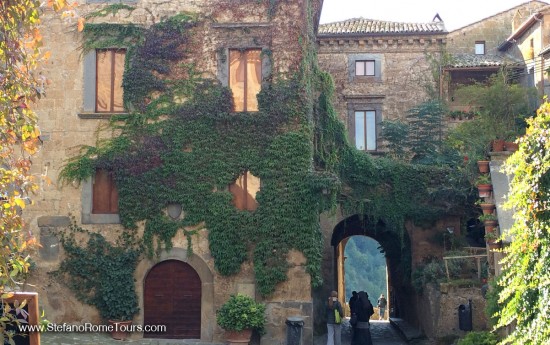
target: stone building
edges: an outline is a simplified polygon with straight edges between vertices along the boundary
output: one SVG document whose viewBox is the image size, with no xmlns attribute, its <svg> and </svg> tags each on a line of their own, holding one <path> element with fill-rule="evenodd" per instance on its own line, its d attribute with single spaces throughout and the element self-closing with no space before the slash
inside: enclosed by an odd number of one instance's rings
<svg viewBox="0 0 550 345">
<path fill-rule="evenodd" d="M 380 124 L 383 120 L 404 120 L 407 112 L 410 108 L 429 98 L 430 94 L 437 84 L 437 80 L 433 80 L 432 69 L 428 56 L 437 61 L 445 46 L 446 32 L 443 22 L 439 20 L 429 23 L 399 23 L 358 18 L 340 22 L 320 25 L 317 37 L 319 48 L 319 65 L 331 74 L 334 80 L 337 98 L 335 108 L 348 129 L 350 142 L 355 144 L 356 148 L 375 154 L 383 151 Z"/>
<path fill-rule="evenodd" d="M 123 102 L 122 78 L 131 46 L 113 44 L 82 50 L 83 34 L 75 30 L 75 23 L 65 23 L 58 14 L 45 12 L 43 18 L 44 49 L 51 51 L 51 58 L 40 70 L 41 77 L 48 86 L 37 108 L 44 144 L 41 152 L 33 160 L 34 172 L 55 181 L 50 185 L 41 185 L 40 196 L 25 212 L 29 230 L 39 234 L 41 246 L 37 260 L 33 283 L 49 320 L 68 323 L 101 322 L 97 310 L 78 301 L 70 291 L 56 279 L 49 277 L 47 273 L 57 269 L 65 256 L 55 232 L 69 227 L 73 215 L 77 225 L 98 233 L 113 241 L 122 228 L 114 176 L 118 172 L 99 167 L 91 177 L 65 185 L 57 182 L 62 167 L 77 154 L 79 145 L 97 145 L 98 134 L 117 137 L 121 132 L 104 133 L 98 130 L 106 125 L 113 116 L 130 113 Z M 320 13 L 320 1 L 289 1 L 281 2 L 246 0 L 179 1 L 171 2 L 152 0 L 128 1 L 108 1 L 80 0 L 76 10 L 90 24 L 120 24 L 130 28 L 148 28 L 178 14 L 191 13 L 198 19 L 192 29 L 194 34 L 185 47 L 201 76 L 216 80 L 233 91 L 234 112 L 254 112 L 258 110 L 256 95 L 275 76 L 290 75 L 296 71 L 304 58 L 303 53 Z M 304 255 L 294 249 L 286 257 L 288 280 L 278 284 L 274 292 L 264 299 L 260 296 L 251 263 L 243 263 L 239 274 L 223 276 L 216 270 L 209 246 L 209 232 L 202 223 L 184 228 L 194 233 L 190 253 L 186 236 L 181 232 L 172 239 L 172 247 L 160 255 L 139 261 L 134 275 L 140 310 L 133 320 L 135 324 L 153 323 L 162 324 L 175 317 L 191 313 L 190 318 L 180 318 L 179 325 L 160 337 L 200 339 L 205 342 L 221 342 L 224 337 L 222 329 L 216 325 L 216 311 L 230 294 L 245 293 L 267 304 L 267 334 L 262 337 L 262 344 L 282 343 L 286 333 L 285 319 L 290 316 L 300 315 L 305 319 L 304 343 L 312 343 L 313 320 L 310 276 L 306 272 Z M 259 190 L 269 186 L 269 179 L 260 181 L 253 175 L 246 171 L 229 186 L 235 207 L 244 210 L 253 210 L 258 206 L 255 197 Z M 160 207 L 165 214 L 175 220 L 183 217 L 181 206 L 165 199 Z M 174 301 L 184 300 L 185 308 L 174 303 L 158 303 L 158 298 L 148 302 L 150 292 Z M 143 232 L 144 222 L 139 222 L 137 232 Z M 136 160 L 151 163 L 145 155 Z M 142 98 L 144 106 L 155 100 Z M 145 190 L 147 183 L 133 188 Z M 187 153 L 193 149 L 186 147 L 183 151 Z M 135 332 L 134 337 L 144 336 Z"/>
<path fill-rule="evenodd" d="M 516 15 L 511 33 L 499 46 L 499 51 L 504 54 L 508 55 L 520 60 L 525 69 L 521 73 L 519 77 L 527 87 L 536 87 L 539 91 L 539 98 L 549 95 L 548 74 L 545 72 L 548 67 L 548 53 L 550 45 L 550 40 L 548 33 L 550 30 L 550 10 L 548 6 L 544 6 L 531 11 L 528 17 L 526 12 L 523 16 L 519 16 L 520 12 Z"/>
<path fill-rule="evenodd" d="M 443 22 L 436 16 L 431 23 L 410 24 L 357 19 L 320 26 L 317 37 L 319 65 L 332 75 L 336 88 L 335 109 L 348 131 L 350 142 L 360 149 L 376 155 L 383 152 L 383 140 L 380 136 L 380 121 L 387 119 L 403 119 L 408 109 L 433 96 L 441 85 L 434 75 L 434 61 L 440 61 L 446 50 L 450 53 L 473 52 L 475 42 L 485 40 L 487 52 L 493 52 L 510 32 L 488 39 L 473 33 L 480 28 L 494 33 L 494 27 L 487 29 L 483 21 L 450 33 L 446 32 Z M 105 1 L 79 0 L 78 11 L 81 16 L 102 13 L 88 19 L 88 23 L 131 24 L 146 28 L 182 12 L 196 13 L 199 17 L 190 49 L 193 61 L 202 75 L 217 81 L 233 90 L 235 111 L 255 112 L 259 107 L 255 94 L 269 84 L 273 75 L 287 75 L 300 68 L 300 63 L 307 58 L 304 46 L 312 43 L 309 32 L 316 28 L 322 1 L 193 0 L 172 2 L 155 0 L 123 1 L 116 11 L 103 12 Z M 343 298 L 343 250 L 346 238 L 354 234 L 368 235 L 378 240 L 386 251 L 401 250 L 400 245 L 381 223 L 367 223 L 357 214 L 345 214 L 340 210 L 334 215 L 323 214 L 320 218 L 323 246 L 321 267 L 325 285 L 313 290 L 305 253 L 291 249 L 285 259 L 288 279 L 277 284 L 275 291 L 266 297 L 260 297 L 252 263 L 244 262 L 238 274 L 227 276 L 219 274 L 215 265 L 208 231 L 202 223 L 185 229 L 194 232 L 190 254 L 186 236 L 179 232 L 173 239 L 173 247 L 157 257 L 141 259 L 134 275 L 140 310 L 133 321 L 141 325 L 155 314 L 147 303 L 148 277 L 169 277 L 171 272 L 177 272 L 193 283 L 195 290 L 183 290 L 196 298 L 192 307 L 201 316 L 193 321 L 194 334 L 171 336 L 198 338 L 206 342 L 223 340 L 223 332 L 215 323 L 215 312 L 230 295 L 241 291 L 267 304 L 267 334 L 262 337 L 262 344 L 283 343 L 285 335 L 285 318 L 298 315 L 304 318 L 304 344 L 311 344 L 314 326 L 323 332 L 323 302 L 331 289 L 338 289 Z M 44 142 L 42 150 L 33 160 L 33 171 L 56 181 L 67 160 L 77 154 L 79 145 L 94 146 L 105 132 L 99 132 L 115 114 L 125 114 L 120 85 L 128 47 L 107 46 L 86 51 L 82 50 L 83 36 L 52 13 L 46 13 L 43 22 L 44 48 L 52 52 L 51 58 L 39 73 L 49 85 L 37 108 Z M 64 256 L 55 232 L 69 227 L 73 215 L 78 225 L 114 240 L 121 228 L 112 174 L 102 169 L 80 183 L 41 185 L 40 197 L 25 212 L 30 230 L 39 234 L 41 245 L 34 282 L 49 320 L 69 323 L 100 322 L 97 310 L 76 300 L 66 287 L 48 276 L 48 272 L 57 269 Z M 390 308 L 406 320 L 417 320 L 417 325 L 430 333 L 439 326 L 421 324 L 430 314 L 403 284 L 400 263 L 389 260 L 388 268 Z M 413 265 L 419 263 L 427 253 L 441 256 L 442 250 L 430 242 L 434 230 L 460 229 L 459 218 L 450 216 L 427 229 L 407 222 L 405 239 Z M 253 172 L 245 171 L 226 189 L 233 193 L 235 207 L 251 211 L 258 207 L 255 197 L 259 190 L 270 188 L 269 177 L 258 181 Z M 176 220 L 185 216 L 186 208 L 165 199 L 161 210 Z M 173 281 L 162 281 L 154 286 L 171 298 L 179 290 Z M 501 25 L 517 12 L 518 8 L 502 13 L 496 21 Z M 178 314 L 182 310 L 168 309 L 161 312 L 168 317 Z M 146 182 L 134 188 L 148 190 Z M 138 222 L 139 231 L 144 232 L 144 222 Z M 184 145 L 181 150 L 187 152 L 193 149 Z M 299 125 L 291 123 L 285 130 Z"/>
<path fill-rule="evenodd" d="M 524 18 L 528 18 L 546 3 L 539 1 L 529 1 L 522 4 L 448 33 L 447 37 L 446 50 L 449 55 L 449 60 L 444 67 L 445 73 L 442 82 L 442 95 L 448 103 L 451 110 L 464 111 L 471 111 L 470 107 L 457 97 L 454 92 L 459 85 L 468 85 L 474 82 L 483 82 L 492 74 L 505 67 L 511 76 L 522 79 L 525 74 L 525 69 L 522 59 L 518 58 L 517 54 L 508 54 L 504 52 L 501 46 Z"/>
</svg>

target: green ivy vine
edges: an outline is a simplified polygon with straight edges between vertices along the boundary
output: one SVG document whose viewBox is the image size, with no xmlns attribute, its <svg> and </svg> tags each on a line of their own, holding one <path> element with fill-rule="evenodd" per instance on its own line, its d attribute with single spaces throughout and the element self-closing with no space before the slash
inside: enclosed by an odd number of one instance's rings
<svg viewBox="0 0 550 345">
<path fill-rule="evenodd" d="M 432 220 L 446 211 L 452 203 L 452 193 L 438 199 L 438 192 L 429 183 L 444 184 L 449 179 L 449 169 L 412 166 L 383 158 L 376 159 L 356 150 L 348 144 L 343 124 L 339 121 L 331 104 L 334 91 L 331 77 L 317 67 L 312 23 L 308 39 L 303 39 L 302 62 L 292 76 L 274 76 L 263 85 L 258 97 L 259 111 L 252 113 L 232 113 L 232 92 L 217 81 L 203 78 L 189 57 L 197 18 L 191 14 L 181 14 L 146 29 L 132 25 L 86 24 L 83 49 L 119 46 L 127 47 L 127 60 L 123 83 L 125 104 L 131 113 L 113 116 L 109 126 L 120 134 L 109 140 L 98 141 L 96 146 L 83 146 L 79 155 L 70 158 L 59 176 L 65 182 L 79 181 L 91 177 L 97 167 L 113 170 L 119 194 L 119 215 L 125 232 L 135 234 L 139 223 L 146 223 L 142 241 L 148 256 L 172 247 L 172 238 L 181 230 L 189 240 L 201 229 L 190 231 L 185 229 L 203 224 L 208 231 L 210 249 L 217 271 L 225 276 L 239 272 L 244 261 L 252 260 L 259 290 L 264 295 L 272 294 L 277 284 L 285 280 L 288 267 L 286 257 L 289 250 L 296 249 L 304 253 L 313 286 L 320 286 L 323 242 L 318 215 L 341 205 L 348 215 L 356 214 L 386 221 L 390 230 L 402 237 L 405 219 Z M 227 186 L 247 170 L 262 180 L 262 186 L 257 196 L 258 208 L 252 212 L 235 209 Z M 174 220 L 165 215 L 166 206 L 173 203 L 182 205 L 184 219 Z"/>
</svg>

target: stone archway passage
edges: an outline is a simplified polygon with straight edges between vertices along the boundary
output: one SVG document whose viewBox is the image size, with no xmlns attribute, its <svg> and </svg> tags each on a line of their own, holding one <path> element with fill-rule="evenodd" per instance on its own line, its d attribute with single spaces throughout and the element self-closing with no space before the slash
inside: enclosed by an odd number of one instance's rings
<svg viewBox="0 0 550 345">
<path fill-rule="evenodd" d="M 143 337 L 150 338 L 181 339 L 200 339 L 201 331 L 201 280 L 196 271 L 187 263 L 176 260 L 166 260 L 156 265 L 150 270 L 145 279 L 144 294 L 144 325 L 166 325 L 167 329 L 166 333 L 145 333 Z"/>
</svg>

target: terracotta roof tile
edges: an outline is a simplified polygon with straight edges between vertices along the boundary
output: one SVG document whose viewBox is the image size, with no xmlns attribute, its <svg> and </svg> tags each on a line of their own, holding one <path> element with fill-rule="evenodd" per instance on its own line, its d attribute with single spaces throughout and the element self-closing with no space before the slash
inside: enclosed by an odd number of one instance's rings
<svg viewBox="0 0 550 345">
<path fill-rule="evenodd" d="M 506 65 L 509 66 L 515 66 L 519 67 L 522 65 L 521 61 L 510 59 L 512 58 L 496 55 L 487 55 L 465 54 L 454 54 L 452 57 L 452 62 L 446 67 L 455 68 L 460 68 L 483 67 L 498 67 Z"/>
<path fill-rule="evenodd" d="M 319 25 L 318 35 L 346 35 L 369 34 L 423 34 L 446 33 L 446 30 L 443 22 L 417 23 L 392 22 L 388 21 L 374 20 L 361 18 L 356 18 L 338 22 L 323 24 Z"/>
</svg>

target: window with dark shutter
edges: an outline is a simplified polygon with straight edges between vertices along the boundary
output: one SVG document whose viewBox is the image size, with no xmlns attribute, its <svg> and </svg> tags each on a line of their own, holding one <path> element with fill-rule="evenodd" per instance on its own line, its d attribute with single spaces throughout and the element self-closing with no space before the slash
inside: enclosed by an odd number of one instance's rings
<svg viewBox="0 0 550 345">
<path fill-rule="evenodd" d="M 118 213 L 118 192 L 114 180 L 113 172 L 105 169 L 97 169 L 94 177 L 92 193 L 93 191 L 92 202 L 93 200 L 92 212 L 94 214 L 114 214 Z"/>
</svg>

